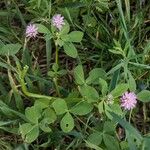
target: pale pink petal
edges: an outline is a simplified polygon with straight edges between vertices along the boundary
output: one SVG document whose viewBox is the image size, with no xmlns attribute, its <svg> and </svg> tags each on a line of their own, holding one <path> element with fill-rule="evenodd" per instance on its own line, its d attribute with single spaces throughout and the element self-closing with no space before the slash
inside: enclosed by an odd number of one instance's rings
<svg viewBox="0 0 150 150">
<path fill-rule="evenodd" d="M 122 95 L 121 100 L 121 107 L 122 107 L 126 110 L 130 110 L 134 108 L 136 106 L 137 100 L 136 101 L 137 98 L 134 92 L 126 92 Z"/>
</svg>

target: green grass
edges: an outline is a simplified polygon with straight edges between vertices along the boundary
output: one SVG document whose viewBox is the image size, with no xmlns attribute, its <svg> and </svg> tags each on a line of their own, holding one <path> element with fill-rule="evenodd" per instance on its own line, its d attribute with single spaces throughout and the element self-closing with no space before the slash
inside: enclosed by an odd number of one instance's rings
<svg viewBox="0 0 150 150">
<path fill-rule="evenodd" d="M 17 149 L 22 150 L 27 150 L 31 149 L 40 150 L 40 149 L 75 150 L 90 149 L 103 150 L 149 150 L 150 133 L 149 98 L 149 86 L 150 80 L 149 76 L 150 52 L 150 20 L 149 15 L 150 5 L 150 1 L 146 0 L 84 0 L 9 0 L 0 0 L 0 7 L 0 83 L 0 149 L 5 150 Z M 120 106 L 120 97 L 126 90 L 135 92 L 139 97 L 138 103 L 133 111 L 124 111 Z M 51 23 L 51 18 L 56 14 L 62 14 L 70 27 L 66 27 L 64 37 L 56 33 Z M 36 38 L 26 39 L 25 34 L 26 26 L 31 23 L 35 23 L 39 25 L 39 32 Z M 109 105 L 107 101 L 108 95 L 114 92 L 119 93 L 114 99 L 114 105 Z M 72 31 L 77 33 L 72 37 L 67 37 Z M 70 48 L 66 49 L 64 45 L 69 43 Z M 56 47 L 59 48 L 57 56 L 56 52 Z M 141 96 L 141 91 L 146 93 Z M 57 102 L 56 106 L 52 103 Z M 25 66 L 28 65 L 28 71 Z M 37 122 L 33 121 L 37 118 Z M 73 43 L 71 38 L 74 38 Z M 57 106 L 59 107 L 57 112 Z"/>
</svg>

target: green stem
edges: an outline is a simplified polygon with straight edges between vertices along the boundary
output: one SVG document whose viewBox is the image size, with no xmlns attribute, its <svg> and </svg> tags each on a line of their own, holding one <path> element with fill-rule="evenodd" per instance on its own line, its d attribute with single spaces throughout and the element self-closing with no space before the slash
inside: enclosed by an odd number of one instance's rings
<svg viewBox="0 0 150 150">
<path fill-rule="evenodd" d="M 129 124 L 131 122 L 132 110 L 131 108 L 129 116 Z"/>
<path fill-rule="evenodd" d="M 61 97 L 58 85 L 58 79 L 57 78 L 53 78 L 54 83 L 55 85 L 56 91 L 58 96 Z"/>
<path fill-rule="evenodd" d="M 27 43 L 27 39 L 25 37 L 23 48 L 23 53 L 25 51 Z"/>
<path fill-rule="evenodd" d="M 53 78 L 54 83 L 56 88 L 57 95 L 60 97 L 61 96 L 60 93 L 58 84 L 58 80 L 56 76 L 55 78 Z M 56 48 L 55 61 L 55 62 L 59 67 L 58 60 L 58 52 L 59 50 L 57 44 L 55 44 Z"/>
<path fill-rule="evenodd" d="M 41 98 L 50 100 L 55 99 L 54 97 L 43 95 L 32 93 L 28 92 L 24 79 L 25 76 L 28 69 L 28 67 L 25 67 L 23 71 L 22 72 L 22 76 L 20 76 L 20 82 L 22 90 L 25 95 L 29 97 L 37 98 Z"/>
<path fill-rule="evenodd" d="M 92 131 L 96 132 L 94 131 L 97 131 L 93 128 L 92 128 L 83 121 L 76 115 L 74 114 L 75 117 L 84 125 Z"/>
<path fill-rule="evenodd" d="M 144 102 L 143 107 L 143 111 L 144 119 L 144 123 L 145 123 L 147 118 L 146 111 L 146 104 Z"/>
<path fill-rule="evenodd" d="M 51 18 L 51 7 L 52 3 L 51 5 L 51 0 L 49 2 L 49 13 L 48 11 L 49 21 Z"/>
<path fill-rule="evenodd" d="M 55 62 L 58 66 L 58 46 L 56 44 L 56 51 L 55 58 Z"/>
<path fill-rule="evenodd" d="M 24 61 L 25 57 L 26 48 L 28 40 L 27 39 L 26 37 L 24 40 L 23 50 L 22 55 L 22 63 Z"/>
<path fill-rule="evenodd" d="M 30 97 L 36 98 L 40 98 L 49 99 L 50 100 L 54 98 L 49 96 L 37 94 L 28 92 L 26 85 L 24 81 L 24 79 L 21 79 L 20 81 L 23 93 L 27 96 Z"/>
<path fill-rule="evenodd" d="M 144 135 L 146 132 L 145 125 L 147 118 L 146 108 L 146 104 L 144 102 L 143 106 L 143 110 L 144 122 L 143 126 L 144 128 Z"/>
</svg>

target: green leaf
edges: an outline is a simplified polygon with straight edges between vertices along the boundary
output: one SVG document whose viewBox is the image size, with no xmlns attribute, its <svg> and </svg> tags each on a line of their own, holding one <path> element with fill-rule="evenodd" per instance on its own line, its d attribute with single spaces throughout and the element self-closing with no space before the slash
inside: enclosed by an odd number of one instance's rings
<svg viewBox="0 0 150 150">
<path fill-rule="evenodd" d="M 105 96 L 107 94 L 108 90 L 108 85 L 106 81 L 104 79 L 100 78 L 99 79 L 99 83 L 101 86 L 101 91 L 103 96 Z"/>
<path fill-rule="evenodd" d="M 139 92 L 137 95 L 138 100 L 142 101 L 143 102 L 150 102 L 150 91 L 146 90 L 142 90 L 144 91 Z"/>
<path fill-rule="evenodd" d="M 67 70 L 63 69 L 61 71 L 60 69 L 57 73 L 58 75 L 63 76 L 67 74 Z"/>
<path fill-rule="evenodd" d="M 39 129 L 37 125 L 34 125 L 34 126 L 29 123 L 24 123 L 26 124 L 20 125 L 19 130 L 21 134 L 21 135 L 25 142 L 30 143 L 31 143 L 35 140 L 36 140 L 39 134 Z"/>
<path fill-rule="evenodd" d="M 15 123 L 16 121 L 17 120 L 13 120 L 11 121 L 0 121 L 0 127 L 3 126 Z"/>
<path fill-rule="evenodd" d="M 92 29 L 94 29 L 94 26 L 95 28 L 98 23 L 95 18 L 96 17 L 89 16 L 88 14 L 83 16 L 83 20 L 84 24 L 87 24 L 85 25 Z M 95 5 L 95 4 L 94 3 L 94 5 Z M 101 28 L 101 27 L 100 26 L 100 28 Z M 98 42 L 98 41 L 97 40 L 97 42 Z"/>
<path fill-rule="evenodd" d="M 59 67 L 57 63 L 54 63 L 52 66 L 53 71 L 56 72 L 59 70 Z"/>
<path fill-rule="evenodd" d="M 124 141 L 120 142 L 120 144 L 121 150 L 129 150 L 128 142 L 127 141 Z"/>
<path fill-rule="evenodd" d="M 93 144 L 98 146 L 99 145 L 101 144 L 102 140 L 102 133 L 100 132 L 95 132 L 91 134 L 90 134 L 87 141 Z"/>
<path fill-rule="evenodd" d="M 150 66 L 148 65 L 138 63 L 130 62 L 128 63 L 131 64 L 139 68 L 150 69 Z"/>
<path fill-rule="evenodd" d="M 50 106 L 49 105 L 50 101 L 46 99 L 42 99 L 44 98 L 40 99 L 37 99 L 34 104 L 34 107 L 40 111 L 41 109 L 41 111 L 46 108 Z"/>
<path fill-rule="evenodd" d="M 37 124 L 38 122 L 38 120 L 40 117 L 41 116 L 39 111 L 37 110 L 39 109 L 35 109 L 37 108 L 33 106 L 31 107 L 26 108 L 25 113 L 26 118 L 32 123 L 33 123 Z"/>
<path fill-rule="evenodd" d="M 51 33 L 49 29 L 45 26 L 41 24 L 36 24 L 34 25 L 38 28 L 38 32 L 41 33 L 50 34 Z"/>
<path fill-rule="evenodd" d="M 4 42 L 3 43 L 0 39 L 0 49 L 5 45 Z"/>
<path fill-rule="evenodd" d="M 23 101 L 19 92 L 18 93 L 18 88 L 17 90 L 16 85 L 13 78 L 12 74 L 10 70 L 8 70 L 8 73 L 9 83 L 13 91 L 14 97 L 15 97 L 16 107 L 19 108 L 17 109 L 21 111 L 22 109 L 23 111 Z"/>
<path fill-rule="evenodd" d="M 121 108 L 119 104 L 113 104 L 111 105 L 110 106 L 111 110 L 115 113 L 121 116 L 123 115 L 122 109 Z"/>
<path fill-rule="evenodd" d="M 18 127 L 12 127 L 14 128 L 10 127 L 6 127 L 2 126 L 0 128 L 1 132 L 2 130 L 7 132 L 8 134 L 8 132 L 14 135 L 19 135 L 18 132 Z M 14 125 L 13 124 L 13 126 L 14 126 Z"/>
<path fill-rule="evenodd" d="M 65 26 L 64 24 L 60 32 L 60 36 L 63 35 L 67 34 L 68 32 L 69 34 L 70 28 L 70 27 L 67 21 L 65 21 Z"/>
<path fill-rule="evenodd" d="M 60 115 L 65 113 L 66 111 L 67 113 L 68 108 L 66 103 L 65 100 L 61 99 L 56 99 L 52 104 L 53 107 L 57 115 Z"/>
<path fill-rule="evenodd" d="M 69 112 L 68 111 L 62 119 L 60 123 L 61 129 L 64 131 L 62 132 L 66 132 L 66 133 L 71 131 L 74 127 L 74 120 Z"/>
<path fill-rule="evenodd" d="M 148 136 L 144 137 L 143 144 L 143 149 L 145 150 L 149 150 L 150 144 L 150 137 L 149 136 L 147 137 Z"/>
<path fill-rule="evenodd" d="M 67 42 L 66 41 L 63 45 L 64 50 L 67 55 L 73 58 L 76 58 L 78 55 L 77 49 L 75 47 L 72 43 Z"/>
<path fill-rule="evenodd" d="M 129 87 L 130 91 L 136 91 L 136 84 L 135 80 L 130 72 L 128 72 L 129 79 L 128 84 L 129 82 Z"/>
<path fill-rule="evenodd" d="M 21 118 L 25 121 L 27 121 L 27 120 L 24 114 L 23 114 L 18 111 L 16 111 L 8 107 L 8 105 L 6 105 L 1 99 L 0 104 L 0 112 L 9 117 L 12 117 L 17 116 Z"/>
<path fill-rule="evenodd" d="M 120 116 L 124 115 L 123 114 L 122 110 L 119 104 L 115 104 L 109 105 L 105 103 L 104 102 L 105 106 L 105 112 L 108 118 L 112 120 L 113 117 L 112 117 L 110 112 L 114 112 L 114 113 L 119 115 Z"/>
<path fill-rule="evenodd" d="M 117 97 L 122 95 L 122 94 L 128 90 L 128 84 L 118 84 L 114 90 L 112 92 L 111 90 L 111 95 L 112 93 L 113 97 Z"/>
<path fill-rule="evenodd" d="M 71 42 L 68 34 L 64 34 L 66 35 L 61 35 L 61 40 L 64 42 Z"/>
<path fill-rule="evenodd" d="M 119 49 L 114 50 L 116 49 L 109 49 L 110 52 L 114 54 L 119 54 L 123 56 L 124 56 L 124 52 Z"/>
<path fill-rule="evenodd" d="M 72 108 L 71 108 L 70 112 L 77 115 L 85 115 L 91 112 L 93 108 L 93 105 L 90 104 L 85 101 L 82 101 L 78 103 Z"/>
<path fill-rule="evenodd" d="M 21 49 L 22 45 L 18 43 L 14 44 L 9 44 L 2 46 L 2 48 L 0 50 L 0 55 L 14 55 Z"/>
<path fill-rule="evenodd" d="M 52 78 L 56 77 L 57 73 L 53 71 L 48 71 L 48 76 Z"/>
<path fill-rule="evenodd" d="M 109 106 L 108 104 L 104 103 L 104 106 L 105 110 L 104 108 L 106 116 L 107 116 L 111 121 L 113 117 L 111 116 L 110 112 L 112 112 L 112 110 Z"/>
<path fill-rule="evenodd" d="M 119 145 L 117 139 L 116 139 L 112 136 L 107 134 L 103 134 L 103 140 L 107 148 L 107 149 L 112 150 L 120 150 Z"/>
<path fill-rule="evenodd" d="M 95 4 L 96 9 L 99 13 L 103 13 L 107 11 L 109 8 L 109 0 L 97 0 Z"/>
<path fill-rule="evenodd" d="M 127 132 L 129 131 L 126 131 L 126 136 L 129 147 L 130 150 L 138 150 L 136 145 L 137 145 L 135 140 L 134 140 L 133 136 L 130 136 L 132 135 Z"/>
<path fill-rule="evenodd" d="M 24 139 L 26 135 L 30 130 L 32 127 L 33 126 L 29 123 L 25 123 L 25 124 L 20 125 L 19 129 L 21 134 L 22 134 L 23 139 Z"/>
<path fill-rule="evenodd" d="M 109 92 L 110 92 L 115 88 L 118 83 L 118 81 L 120 77 L 120 72 L 121 68 L 117 70 L 111 75 L 111 79 L 109 87 Z"/>
<path fill-rule="evenodd" d="M 143 138 L 139 132 L 129 123 L 116 114 L 112 112 L 110 112 L 111 116 L 112 116 L 114 121 L 118 122 L 125 130 L 127 130 L 130 135 L 131 136 L 132 136 L 136 139 L 138 143 L 142 143 L 140 142 L 144 139 Z"/>
<path fill-rule="evenodd" d="M 47 119 L 44 118 L 40 123 L 39 126 L 41 129 L 42 130 L 45 132 L 51 132 L 52 131 L 50 127 L 48 126 Z"/>
<path fill-rule="evenodd" d="M 101 101 L 98 105 L 98 107 L 99 113 L 103 113 L 104 111 L 103 101 Z"/>
<path fill-rule="evenodd" d="M 80 92 L 84 99 L 85 98 L 89 103 L 98 101 L 99 99 L 99 95 L 95 88 L 92 87 L 87 85 L 82 86 L 80 88 Z"/>
<path fill-rule="evenodd" d="M 98 146 L 91 143 L 85 140 L 84 140 L 86 143 L 87 147 L 91 148 L 95 150 L 104 150 L 102 148 L 98 147 Z"/>
<path fill-rule="evenodd" d="M 110 121 L 105 121 L 103 129 L 103 132 L 108 133 L 112 133 L 112 135 L 115 131 L 116 126 L 114 122 Z"/>
<path fill-rule="evenodd" d="M 77 84 L 81 85 L 85 83 L 84 74 L 82 65 L 78 65 L 74 70 L 74 77 Z"/>
<path fill-rule="evenodd" d="M 58 44 L 61 48 L 64 44 L 64 41 L 60 39 L 57 39 L 55 42 L 57 46 Z"/>
<path fill-rule="evenodd" d="M 57 118 L 56 114 L 53 109 L 49 108 L 48 108 L 44 110 L 43 113 L 44 118 L 48 124 L 53 123 Z"/>
<path fill-rule="evenodd" d="M 69 41 L 72 42 L 81 42 L 81 41 L 83 37 L 83 32 L 79 31 L 71 31 L 73 32 L 69 33 Z"/>
<path fill-rule="evenodd" d="M 41 1 L 43 0 L 37 0 L 38 9 L 39 9 L 41 5 Z"/>
<path fill-rule="evenodd" d="M 119 69 L 125 64 L 122 63 L 120 63 L 114 67 L 108 72 L 107 71 L 107 75 L 109 75 L 113 73 Z"/>
<path fill-rule="evenodd" d="M 76 10 L 79 8 L 87 6 L 86 5 L 86 3 L 77 1 L 71 2 L 73 1 L 67 1 L 69 2 L 65 2 L 58 6 L 61 8 L 69 8 L 70 11 L 70 8 L 74 10 Z M 75 15 L 77 14 L 73 14 L 71 15 Z M 74 12 L 74 11 L 73 10 L 73 12 Z M 76 12 L 77 11 L 75 11 L 75 12 Z"/>
<path fill-rule="evenodd" d="M 105 80 L 106 78 L 106 72 L 101 68 L 96 68 L 94 69 L 89 72 L 89 76 L 86 80 L 86 82 L 87 84 L 98 83 L 98 79 L 101 78 Z"/>
</svg>

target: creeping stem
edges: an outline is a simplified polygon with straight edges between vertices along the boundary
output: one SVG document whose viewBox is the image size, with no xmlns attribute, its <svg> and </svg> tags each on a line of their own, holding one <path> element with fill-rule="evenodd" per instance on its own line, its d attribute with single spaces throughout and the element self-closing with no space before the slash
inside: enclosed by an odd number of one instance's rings
<svg viewBox="0 0 150 150">
<path fill-rule="evenodd" d="M 26 86 L 25 81 L 24 79 L 28 69 L 28 65 L 27 67 L 26 65 L 21 73 L 20 78 L 20 82 L 22 90 L 25 95 L 29 97 L 37 98 L 41 98 L 50 100 L 54 99 L 54 97 L 43 95 L 33 93 L 29 92 L 28 91 Z"/>
</svg>

